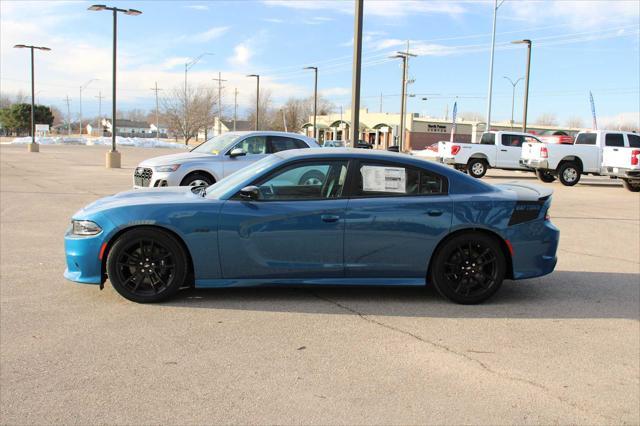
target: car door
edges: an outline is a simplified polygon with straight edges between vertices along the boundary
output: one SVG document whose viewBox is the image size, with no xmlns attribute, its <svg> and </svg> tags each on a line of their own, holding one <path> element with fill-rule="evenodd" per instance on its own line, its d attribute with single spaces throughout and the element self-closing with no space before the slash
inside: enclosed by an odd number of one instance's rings
<svg viewBox="0 0 640 426">
<path fill-rule="evenodd" d="M 448 194 L 448 183 L 446 178 L 428 170 L 399 163 L 383 161 L 362 161 L 356 165 L 350 185 L 352 194 L 346 211 L 344 252 L 345 260 L 345 275 L 350 278 L 385 277 L 391 278 L 426 277 L 428 262 L 437 244 L 450 230 L 454 205 Z"/>
<path fill-rule="evenodd" d="M 267 155 L 267 136 L 263 135 L 252 135 L 254 136 L 249 136 L 238 142 L 225 152 L 223 163 L 223 176 L 225 177 L 263 158 Z M 244 153 L 244 155 L 234 156 L 229 155 L 235 149 L 241 149 Z"/>
<path fill-rule="evenodd" d="M 604 167 L 619 168 L 629 167 L 630 159 L 630 150 L 625 147 L 624 133 L 607 133 L 604 135 L 605 139 L 603 149 L 603 163 Z"/>
<path fill-rule="evenodd" d="M 256 200 L 244 200 L 237 195 L 226 202 L 221 209 L 219 231 L 220 259 L 223 277 L 229 279 L 280 278 L 316 278 L 339 277 L 344 276 L 343 257 L 344 223 L 347 201 L 342 194 L 347 172 L 347 160 L 316 160 L 299 162 L 280 168 L 265 178 L 260 178 L 253 183 L 259 188 L 260 197 Z M 304 181 L 303 176 L 313 173 L 318 179 L 312 183 Z"/>
<path fill-rule="evenodd" d="M 521 168 L 519 162 L 521 157 L 522 145 L 524 141 L 524 137 L 520 135 L 503 133 L 500 143 L 498 146 L 496 164 L 498 168 L 513 169 Z"/>
</svg>

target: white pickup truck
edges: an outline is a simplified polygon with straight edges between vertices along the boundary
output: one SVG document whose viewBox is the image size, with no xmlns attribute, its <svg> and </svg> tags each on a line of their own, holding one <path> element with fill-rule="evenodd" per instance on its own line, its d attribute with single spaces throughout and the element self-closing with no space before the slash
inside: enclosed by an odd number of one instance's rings
<svg viewBox="0 0 640 426">
<path fill-rule="evenodd" d="M 522 151 L 521 164 L 535 170 L 541 180 L 546 181 L 553 181 L 548 176 L 557 177 L 563 185 L 572 186 L 578 183 L 582 174 L 602 175 L 622 179 L 625 188 L 633 192 L 640 192 L 640 135 L 629 132 L 606 130 L 579 132 L 573 145 L 534 143 L 524 143 Z M 541 179 L 541 174 L 546 177 L 550 180 Z"/>
<path fill-rule="evenodd" d="M 483 134 L 480 143 L 439 142 L 437 161 L 452 165 L 458 170 L 466 172 L 473 177 L 480 178 L 484 176 L 489 168 L 495 168 L 513 170 L 529 170 L 520 163 L 522 144 L 530 142 L 542 143 L 539 139 L 528 133 L 505 131 L 492 131 Z"/>
</svg>

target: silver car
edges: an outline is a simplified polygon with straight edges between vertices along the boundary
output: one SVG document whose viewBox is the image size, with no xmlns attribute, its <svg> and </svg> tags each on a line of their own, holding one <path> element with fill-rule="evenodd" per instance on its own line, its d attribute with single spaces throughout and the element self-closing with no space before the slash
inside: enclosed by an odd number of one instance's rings
<svg viewBox="0 0 640 426">
<path fill-rule="evenodd" d="M 291 133 L 268 131 L 250 131 L 248 132 L 229 132 L 213 138 L 199 145 L 189 152 L 167 155 L 151 158 L 140 163 L 134 172 L 133 183 L 134 188 L 177 186 L 193 186 L 210 185 L 242 168 L 259 160 L 272 153 L 291 149 L 318 148 L 316 141 L 303 135 Z"/>
</svg>

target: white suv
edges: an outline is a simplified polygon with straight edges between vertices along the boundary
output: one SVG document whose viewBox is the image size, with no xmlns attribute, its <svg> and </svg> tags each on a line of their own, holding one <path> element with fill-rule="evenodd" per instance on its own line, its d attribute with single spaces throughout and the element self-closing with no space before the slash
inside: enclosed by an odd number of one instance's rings
<svg viewBox="0 0 640 426">
<path fill-rule="evenodd" d="M 303 135 L 291 133 L 266 131 L 254 131 L 250 132 L 229 132 L 213 138 L 201 144 L 189 152 L 155 157 L 141 162 L 134 171 L 133 184 L 134 188 L 178 186 L 193 186 L 210 185 L 242 168 L 259 160 L 272 153 L 291 149 L 318 148 L 316 141 Z"/>
</svg>

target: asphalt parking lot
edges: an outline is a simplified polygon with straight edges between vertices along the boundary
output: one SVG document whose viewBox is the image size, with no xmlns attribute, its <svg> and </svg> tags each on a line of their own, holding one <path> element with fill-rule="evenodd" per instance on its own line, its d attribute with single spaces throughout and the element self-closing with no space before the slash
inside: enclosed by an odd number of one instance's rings
<svg viewBox="0 0 640 426">
<path fill-rule="evenodd" d="M 64 280 L 63 235 L 72 214 L 93 199 L 130 188 L 132 169 L 142 158 L 174 152 L 166 149 L 123 148 L 123 170 L 104 169 L 105 147 L 42 146 L 39 154 L 28 154 L 25 145 L 0 147 L 0 196 L 1 218 L 0 259 L 0 423 L 5 424 L 193 424 L 214 423 L 237 424 L 636 424 L 640 423 L 640 195 L 625 191 L 617 181 L 590 177 L 571 189 L 555 183 L 551 217 L 561 231 L 558 266 L 551 276 L 518 282 L 508 281 L 490 302 L 477 306 L 458 306 L 441 299 L 433 289 L 319 288 L 191 290 L 164 304 L 138 305 L 119 297 L 109 284 L 101 292 L 97 286 L 73 284 Z M 537 183 L 532 174 L 489 171 L 487 182 L 518 180 Z"/>
</svg>

